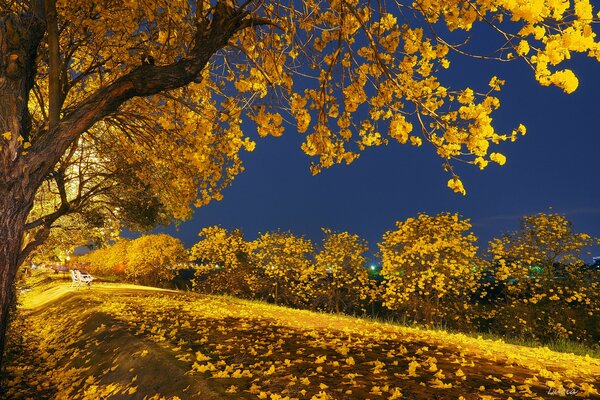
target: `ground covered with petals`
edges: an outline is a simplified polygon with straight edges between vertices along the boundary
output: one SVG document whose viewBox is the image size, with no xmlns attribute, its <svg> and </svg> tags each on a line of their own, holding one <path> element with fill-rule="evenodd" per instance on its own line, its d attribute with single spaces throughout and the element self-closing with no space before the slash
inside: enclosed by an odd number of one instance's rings
<svg viewBox="0 0 600 400">
<path fill-rule="evenodd" d="M 353 318 L 297 310 L 229 298 L 147 289 L 130 285 L 96 285 L 90 289 L 76 289 L 63 284 L 50 286 L 42 293 L 31 293 L 24 295 L 20 321 L 12 327 L 20 333 L 12 342 L 2 393 L 9 399 L 135 399 L 401 399 L 505 399 L 578 397 L 599 398 L 600 359 L 553 352 L 544 348 L 529 348 L 442 332 L 403 327 Z"/>
</svg>

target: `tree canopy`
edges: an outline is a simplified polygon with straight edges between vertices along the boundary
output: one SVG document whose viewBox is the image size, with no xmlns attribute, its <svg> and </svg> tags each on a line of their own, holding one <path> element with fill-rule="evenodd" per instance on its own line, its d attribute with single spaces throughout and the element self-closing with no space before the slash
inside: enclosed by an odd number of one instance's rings
<svg viewBox="0 0 600 400">
<path fill-rule="evenodd" d="M 358 308 L 370 294 L 371 288 L 368 271 L 366 267 L 366 259 L 365 254 L 369 249 L 366 241 L 357 235 L 346 232 L 335 232 L 329 229 L 323 229 L 324 237 L 319 250 L 314 256 L 315 270 L 315 277 L 311 285 L 311 290 L 316 293 L 312 296 L 320 295 L 324 298 L 325 309 L 339 312 Z"/>
<path fill-rule="evenodd" d="M 45 174 L 37 179 L 53 183 L 58 205 L 39 222 L 40 216 L 30 217 L 31 226 L 46 227 L 64 213 L 88 210 L 94 199 L 102 205 L 93 209 L 143 229 L 173 218 L 188 218 L 191 208 L 222 197 L 222 191 L 243 168 L 239 151 L 252 151 L 255 144 L 242 124 L 253 120 L 260 136 L 278 136 L 291 127 L 304 135 L 303 151 L 314 159 L 311 169 L 316 173 L 336 163 L 351 163 L 364 149 L 394 141 L 420 146 L 425 142 L 432 144 L 450 175 L 449 188 L 464 194 L 464 185 L 453 168 L 458 159 L 485 168 L 490 161 L 503 165 L 507 158 L 493 146 L 526 132 L 521 124 L 508 134 L 495 131 L 492 114 L 500 105 L 498 93 L 505 81 L 491 75 L 489 87 L 451 87 L 446 69 L 452 72 L 454 59 L 462 55 L 499 61 L 519 61 L 530 67 L 541 85 L 557 85 L 569 94 L 579 85 L 575 74 L 562 66 L 576 52 L 600 59 L 600 48 L 592 25 L 595 20 L 590 1 L 475 2 L 426 0 L 409 3 L 394 1 L 375 5 L 362 1 L 253 2 L 161 0 L 143 1 L 77 3 L 41 0 L 24 2 L 2 1 L 6 79 L 27 72 L 25 100 L 19 120 L 4 127 L 0 147 L 5 172 L 48 163 Z M 24 31 L 27 17 L 37 30 Z M 36 39 L 29 48 L 21 48 L 27 39 Z"/>
<path fill-rule="evenodd" d="M 508 303 L 511 307 L 496 307 L 497 311 L 494 316 L 498 325 L 495 329 L 501 331 L 509 331 L 517 328 L 533 336 L 550 336 L 580 340 L 598 341 L 597 318 L 599 307 L 600 270 L 585 265 L 583 254 L 586 247 L 600 243 L 600 239 L 585 233 L 576 232 L 571 223 L 564 215 L 540 213 L 521 217 L 519 231 L 509 233 L 490 241 L 488 251 L 492 258 L 494 279 L 490 289 L 496 294 L 488 300 L 494 303 Z M 535 311 L 542 308 L 541 314 Z"/>
<path fill-rule="evenodd" d="M 386 306 L 392 309 L 402 309 L 409 314 L 414 313 L 417 319 L 423 319 L 427 324 L 452 314 L 455 319 L 463 318 L 462 322 L 470 322 L 470 297 L 475 292 L 482 267 L 482 261 L 477 256 L 476 236 L 472 233 L 470 221 L 461 219 L 458 214 L 442 213 L 435 216 L 420 214 L 415 218 L 409 218 L 405 221 L 396 223 L 397 230 L 386 232 L 379 246 L 382 260 L 382 274 L 387 283 L 383 296 Z M 422 316 L 416 316 L 418 309 L 422 309 Z"/>
<path fill-rule="evenodd" d="M 261 235 L 254 243 L 254 257 L 257 267 L 264 273 L 264 283 L 270 292 L 275 303 L 292 303 L 300 301 L 306 296 L 306 287 L 314 272 L 314 268 L 309 257 L 313 252 L 313 243 L 308 239 L 289 232 L 268 232 Z"/>
</svg>

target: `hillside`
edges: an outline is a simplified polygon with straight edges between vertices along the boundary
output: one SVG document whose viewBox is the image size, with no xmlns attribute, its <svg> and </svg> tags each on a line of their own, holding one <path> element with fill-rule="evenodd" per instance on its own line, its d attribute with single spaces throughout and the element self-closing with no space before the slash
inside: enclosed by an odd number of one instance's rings
<svg viewBox="0 0 600 400">
<path fill-rule="evenodd" d="M 229 298 L 206 296 L 127 285 L 93 285 L 92 289 L 72 288 L 65 284 L 51 284 L 41 293 L 33 292 L 23 295 L 22 317 L 9 355 L 11 359 L 3 392 L 8 399 L 100 399 L 330 399 L 490 399 L 557 398 L 561 395 L 598 398 L 599 359 L 553 352 L 547 349 L 534 349 L 453 334 L 390 325 L 363 320 L 290 309 Z"/>
</svg>

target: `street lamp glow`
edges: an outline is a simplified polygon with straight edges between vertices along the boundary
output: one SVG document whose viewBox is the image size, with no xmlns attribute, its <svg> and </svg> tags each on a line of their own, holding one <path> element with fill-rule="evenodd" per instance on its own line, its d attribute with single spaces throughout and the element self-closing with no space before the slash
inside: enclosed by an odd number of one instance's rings
<svg viewBox="0 0 600 400">
<path fill-rule="evenodd" d="M 373 272 L 376 268 L 375 265 L 371 265 L 370 268 Z"/>
</svg>

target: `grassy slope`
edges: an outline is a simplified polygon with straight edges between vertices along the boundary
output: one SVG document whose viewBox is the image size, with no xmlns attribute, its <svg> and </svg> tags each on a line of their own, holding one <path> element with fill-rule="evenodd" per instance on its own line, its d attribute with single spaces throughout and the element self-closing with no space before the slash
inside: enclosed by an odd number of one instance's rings
<svg viewBox="0 0 600 400">
<path fill-rule="evenodd" d="M 599 398 L 597 391 L 600 372 L 600 360 L 467 337 L 463 335 L 395 326 L 346 317 L 326 315 L 234 299 L 155 290 L 129 285 L 93 285 L 92 289 L 74 289 L 65 284 L 46 284 L 44 292 L 33 291 L 23 296 L 22 334 L 15 345 L 4 391 L 7 398 L 110 399 L 157 398 L 210 399 L 294 398 L 303 399 L 380 399 L 397 398 L 420 399 L 483 399 L 560 398 L 547 391 L 574 390 L 580 396 Z"/>
</svg>

